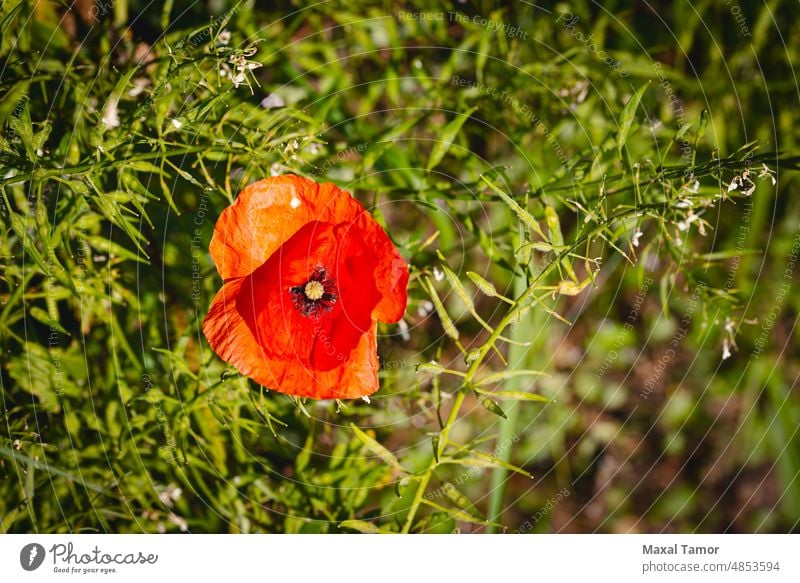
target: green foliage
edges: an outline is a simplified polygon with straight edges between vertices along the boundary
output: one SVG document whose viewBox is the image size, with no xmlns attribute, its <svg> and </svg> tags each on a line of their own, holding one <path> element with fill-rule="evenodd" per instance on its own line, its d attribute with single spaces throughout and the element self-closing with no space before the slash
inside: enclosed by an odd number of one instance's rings
<svg viewBox="0 0 800 583">
<path fill-rule="evenodd" d="M 0 530 L 7 532 L 440 532 L 518 529 L 563 487 L 573 494 L 533 530 L 790 530 L 799 510 L 795 319 L 800 306 L 786 262 L 797 253 L 797 144 L 787 69 L 797 57 L 765 41 L 773 32 L 769 6 L 747 9 L 753 37 L 742 42 L 723 3 L 675 4 L 678 42 L 653 14 L 623 2 L 613 17 L 590 3 L 574 3 L 573 14 L 537 12 L 524 3 L 495 10 L 462 4 L 323 3 L 312 8 L 265 11 L 242 1 L 153 6 L 117 0 L 113 14 L 69 12 L 57 4 L 6 1 L 0 8 L 0 273 L 3 430 L 0 435 Z M 381 390 L 369 402 L 305 402 L 266 390 L 239 375 L 211 352 L 199 328 L 220 282 L 207 250 L 216 218 L 248 182 L 287 172 L 338 183 L 370 207 L 413 267 L 405 322 L 380 328 Z M 796 8 L 779 5 L 776 18 L 797 36 Z M 472 20 L 474 13 L 525 32 L 514 37 Z M 731 510 L 725 499 L 763 486 L 765 493 Z M 729 63 L 744 79 L 734 85 L 722 72 Z M 578 40 L 593 33 L 598 52 Z"/>
</svg>

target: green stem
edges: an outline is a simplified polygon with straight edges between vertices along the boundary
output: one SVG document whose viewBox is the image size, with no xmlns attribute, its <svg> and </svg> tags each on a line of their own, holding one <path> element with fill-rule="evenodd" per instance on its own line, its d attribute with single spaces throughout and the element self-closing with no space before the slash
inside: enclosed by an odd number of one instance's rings
<svg viewBox="0 0 800 583">
<path fill-rule="evenodd" d="M 544 311 L 532 310 L 528 318 L 513 328 L 510 335 L 513 340 L 530 339 L 532 343 L 529 347 L 513 344 L 509 347 L 508 362 L 511 369 L 519 368 L 523 369 L 528 368 L 527 363 L 531 354 L 539 354 L 544 339 L 548 336 L 541 331 L 547 322 Z M 487 517 L 489 523 L 486 528 L 487 533 L 496 533 L 496 527 L 493 523 L 502 523 L 499 519 L 503 511 L 508 471 L 501 467 L 494 467 L 491 474 L 490 496 Z M 502 450 L 498 447 L 495 452 L 495 457 L 504 462 L 510 462 L 512 451 L 511 444 L 516 433 L 520 408 L 518 403 L 512 401 L 505 411 L 507 419 L 499 421 L 500 427 L 497 444 L 503 444 Z M 517 376 L 507 380 L 509 390 L 524 390 L 525 377 Z M 527 284 L 525 278 L 518 276 L 515 282 L 515 296 L 520 296 L 526 290 Z"/>
<path fill-rule="evenodd" d="M 424 494 L 431 477 L 433 469 L 438 465 L 437 459 L 441 454 L 448 440 L 450 430 L 456 421 L 461 407 L 464 401 L 466 394 L 462 387 L 456 395 L 454 402 L 444 426 L 441 432 L 440 442 L 438 446 L 439 450 L 436 456 L 431 455 L 431 460 L 428 465 L 421 478 L 413 500 L 411 504 L 407 518 L 401 533 L 408 533 L 413 523 L 417 511 L 421 503 Z"/>
<path fill-rule="evenodd" d="M 515 301 L 514 305 L 509 309 L 490 335 L 486 342 L 478 349 L 478 356 L 471 364 L 465 374 L 462 385 L 459 389 L 447 420 L 441 432 L 441 436 L 438 453 L 442 453 L 447 444 L 450 430 L 455 422 L 468 390 L 484 359 L 507 327 L 520 313 L 524 309 L 528 308 L 535 295 L 539 283 L 553 271 L 563 260 L 589 240 L 605 229 L 608 225 L 634 214 L 650 208 L 662 208 L 664 204 L 647 204 L 624 210 L 609 218 L 605 222 L 586 232 L 571 246 L 562 252 L 538 274 L 531 284 Z M 402 533 L 409 533 L 433 471 L 439 465 L 435 457 L 431 454 L 431 459 L 427 467 L 420 476 L 420 481 L 409 509 Z"/>
</svg>

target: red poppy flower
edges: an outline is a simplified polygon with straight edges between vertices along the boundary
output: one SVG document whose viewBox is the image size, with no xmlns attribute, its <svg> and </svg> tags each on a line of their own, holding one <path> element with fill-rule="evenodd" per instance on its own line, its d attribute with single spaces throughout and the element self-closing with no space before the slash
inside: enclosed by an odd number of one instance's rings
<svg viewBox="0 0 800 583">
<path fill-rule="evenodd" d="M 386 234 L 357 200 L 331 183 L 320 184 L 291 174 L 262 180 L 246 187 L 231 206 L 220 214 L 209 250 L 225 283 L 213 301 L 202 328 L 213 350 L 244 374 L 267 387 L 288 394 L 319 399 L 347 399 L 370 395 L 378 389 L 378 366 L 376 340 L 377 321 L 394 323 L 403 317 L 407 301 L 408 266 Z"/>
</svg>

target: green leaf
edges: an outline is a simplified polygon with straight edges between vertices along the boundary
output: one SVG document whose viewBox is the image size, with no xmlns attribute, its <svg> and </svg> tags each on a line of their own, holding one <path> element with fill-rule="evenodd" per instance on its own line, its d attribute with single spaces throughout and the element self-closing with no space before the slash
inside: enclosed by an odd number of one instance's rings
<svg viewBox="0 0 800 583">
<path fill-rule="evenodd" d="M 381 136 L 375 143 L 374 147 L 369 148 L 363 157 L 363 167 L 366 169 L 372 168 L 388 148 L 395 146 L 397 139 L 405 136 L 420 120 L 422 116 L 414 116 L 404 122 L 394 127 Z"/>
<path fill-rule="evenodd" d="M 534 242 L 532 243 L 528 243 L 524 245 L 529 247 L 533 250 L 541 252 L 553 252 L 557 253 L 569 249 L 569 246 L 564 245 L 557 247 L 545 242 Z"/>
<path fill-rule="evenodd" d="M 37 152 L 44 147 L 46 141 L 50 134 L 52 129 L 52 125 L 48 122 L 44 122 L 41 128 L 33 137 L 33 146 Z"/>
<path fill-rule="evenodd" d="M 690 123 L 684 123 L 676 132 L 673 141 L 677 141 L 681 140 L 686 133 L 694 126 L 694 122 Z"/>
<path fill-rule="evenodd" d="M 432 362 L 420 363 L 415 368 L 416 372 L 421 372 L 430 373 L 436 375 L 444 373 L 446 369 L 438 363 L 431 361 Z"/>
<path fill-rule="evenodd" d="M 48 312 L 36 306 L 29 308 L 29 314 L 35 319 L 44 324 L 53 328 L 66 335 L 71 335 L 59 322 L 52 318 Z"/>
<path fill-rule="evenodd" d="M 445 274 L 445 276 L 453 291 L 456 295 L 470 312 L 474 313 L 475 309 L 472 299 L 456 274 L 446 265 L 442 262 L 441 266 Z"/>
<path fill-rule="evenodd" d="M 428 499 L 423 499 L 422 502 L 431 507 L 447 514 L 456 520 L 461 522 L 465 522 L 485 526 L 489 524 L 488 520 L 476 516 L 467 511 L 461 509 L 449 508 L 444 507 Z M 495 525 L 499 527 L 503 525 Z"/>
<path fill-rule="evenodd" d="M 486 462 L 494 466 L 501 467 L 513 472 L 517 473 L 533 479 L 533 475 L 521 468 L 493 456 L 480 451 L 474 450 L 473 453 L 478 457 L 475 458 Z"/>
<path fill-rule="evenodd" d="M 548 205 L 545 208 L 545 217 L 550 235 L 550 240 L 554 248 L 560 248 L 564 247 L 564 239 L 558 215 L 552 206 Z M 572 279 L 577 281 L 577 277 L 572 266 L 572 263 L 568 257 L 564 257 L 561 264 Z"/>
<path fill-rule="evenodd" d="M 11 212 L 11 228 L 19 238 L 25 251 L 33 260 L 38 266 L 44 274 L 48 274 L 50 270 L 47 266 L 45 261 L 28 231 L 25 219 L 16 213 Z"/>
<path fill-rule="evenodd" d="M 6 366 L 9 375 L 14 382 L 16 386 L 38 398 L 37 406 L 47 412 L 55 413 L 61 410 L 60 395 L 67 393 L 71 393 L 72 385 L 63 369 L 63 363 L 60 357 L 53 357 L 60 352 L 51 351 L 43 346 L 29 341 L 21 347 L 20 356 L 9 360 Z"/>
<path fill-rule="evenodd" d="M 446 464 L 452 464 L 469 467 L 490 468 L 504 468 L 508 470 L 525 476 L 529 478 L 533 477 L 529 472 L 519 467 L 499 459 L 495 457 L 473 449 L 472 455 L 458 458 L 449 458 L 443 459 L 441 463 Z"/>
<path fill-rule="evenodd" d="M 697 131 L 695 137 L 692 154 L 692 166 L 694 166 L 696 161 L 696 155 L 698 147 L 699 142 L 705 134 L 707 126 L 709 119 L 709 111 L 705 108 L 701 113 L 701 115 Z"/>
<path fill-rule="evenodd" d="M 25 463 L 29 468 L 33 468 L 44 472 L 50 476 L 57 476 L 62 477 L 82 487 L 104 495 L 113 496 L 114 492 L 99 484 L 85 481 L 82 476 L 54 466 L 52 460 L 41 460 L 36 457 L 32 457 L 4 446 L 0 445 L 0 457 L 6 458 L 15 464 Z"/>
<path fill-rule="evenodd" d="M 163 173 L 162 169 L 158 166 L 146 161 L 140 160 L 134 160 L 126 163 L 123 168 L 126 169 L 132 169 L 138 172 L 145 172 L 143 173 L 162 175 Z"/>
<path fill-rule="evenodd" d="M 145 239 L 144 235 L 136 228 L 133 227 L 122 215 L 117 204 L 110 202 L 105 195 L 94 183 L 88 176 L 85 180 L 85 184 L 91 187 L 94 193 L 91 197 L 97 208 L 107 219 L 122 229 L 139 250 L 142 256 L 149 258 L 141 244 Z"/>
<path fill-rule="evenodd" d="M 370 522 L 359 520 L 351 519 L 343 521 L 339 524 L 340 528 L 344 528 L 353 530 L 367 534 L 379 534 L 385 532 Z"/>
<path fill-rule="evenodd" d="M 546 376 L 545 372 L 533 370 L 522 369 L 520 370 L 507 370 L 494 373 L 488 375 L 477 382 L 475 386 L 482 386 L 497 383 L 513 377 L 524 376 Z"/>
<path fill-rule="evenodd" d="M 710 115 L 708 110 L 704 109 L 701 113 L 700 121 L 698 127 L 695 138 L 695 149 L 697 146 L 697 141 L 703 138 L 705 134 L 709 120 Z"/>
<path fill-rule="evenodd" d="M 480 291 L 486 295 L 491 297 L 495 297 L 498 295 L 495 286 L 490 282 L 485 279 L 478 274 L 472 271 L 466 271 L 467 275 L 473 282 Z"/>
<path fill-rule="evenodd" d="M 496 402 L 487 396 L 483 395 L 485 396 L 480 397 L 480 402 L 482 406 L 494 414 L 503 418 L 507 420 L 507 416 L 505 413 Z"/>
<path fill-rule="evenodd" d="M 480 177 L 505 203 L 517 216 L 521 222 L 522 222 L 536 233 L 543 239 L 548 240 L 536 219 L 525 209 L 521 206 L 510 196 L 501 190 L 484 175 Z"/>
<path fill-rule="evenodd" d="M 662 311 L 666 318 L 670 318 L 669 302 L 670 290 L 674 279 L 671 277 L 669 272 L 666 272 L 659 282 L 659 295 L 661 303 Z"/>
<path fill-rule="evenodd" d="M 553 245 L 559 247 L 564 245 L 564 240 L 558 215 L 553 207 L 548 204 L 545 208 L 545 217 L 550 235 L 549 239 Z"/>
<path fill-rule="evenodd" d="M 470 116 L 476 111 L 477 107 L 472 107 L 462 114 L 458 114 L 454 119 L 445 126 L 438 140 L 433 147 L 426 168 L 429 171 L 438 165 L 449 150 L 455 138 L 463 125 Z"/>
<path fill-rule="evenodd" d="M 547 403 L 552 402 L 552 400 L 541 395 L 524 391 L 514 390 L 508 390 L 488 391 L 476 388 L 476 391 L 482 394 L 494 396 L 495 398 L 523 401 L 543 402 Z"/>
<path fill-rule="evenodd" d="M 460 508 L 476 518 L 477 520 L 484 521 L 486 520 L 475 507 L 468 497 L 451 484 L 449 484 L 444 490 L 446 496 L 449 499 Z"/>
<path fill-rule="evenodd" d="M 86 239 L 90 246 L 99 251 L 107 253 L 111 256 L 115 256 L 147 264 L 147 260 L 139 256 L 120 245 L 103 237 L 97 236 L 87 236 Z"/>
<path fill-rule="evenodd" d="M 21 9 L 25 6 L 25 2 L 18 2 L 14 7 L 10 9 L 8 13 L 3 19 L 0 23 L 0 35 L 5 35 L 6 31 L 16 16 L 17 10 L 21 11 Z"/>
<path fill-rule="evenodd" d="M 424 280 L 427 287 L 429 295 L 434 305 L 436 312 L 439 317 L 445 332 L 448 336 L 454 340 L 458 340 L 459 336 L 459 333 L 452 320 L 446 311 L 437 293 L 433 284 L 428 277 Z"/>
<path fill-rule="evenodd" d="M 36 162 L 37 158 L 36 149 L 34 145 L 34 135 L 29 106 L 26 104 L 19 113 L 18 118 L 12 115 L 9 119 L 9 125 L 12 129 L 20 138 L 23 143 L 29 161 Z"/>
<path fill-rule="evenodd" d="M 397 469 L 402 470 L 403 468 L 393 454 L 386 448 L 379 443 L 372 437 L 356 426 L 355 424 L 351 423 L 350 425 L 357 437 L 367 448 L 370 451 L 389 465 Z"/>
<path fill-rule="evenodd" d="M 617 145 L 618 155 L 622 155 L 622 150 L 625 145 L 637 110 L 643 95 L 649 84 L 649 82 L 638 89 L 625 106 L 621 115 L 618 134 L 617 135 Z"/>
<path fill-rule="evenodd" d="M 295 461 L 295 467 L 298 473 L 302 472 L 308 465 L 314 445 L 313 440 L 313 432 L 309 432 L 302 450 L 298 454 Z"/>
</svg>

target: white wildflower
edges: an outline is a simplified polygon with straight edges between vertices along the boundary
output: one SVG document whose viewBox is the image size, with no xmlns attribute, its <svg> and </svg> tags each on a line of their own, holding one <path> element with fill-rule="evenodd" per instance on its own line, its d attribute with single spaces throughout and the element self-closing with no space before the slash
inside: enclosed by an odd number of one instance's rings
<svg viewBox="0 0 800 583">
<path fill-rule="evenodd" d="M 576 87 L 578 93 L 575 98 L 575 104 L 579 104 L 583 103 L 588 95 L 589 88 L 589 84 L 586 80 L 582 82 L 577 84 Z"/>
<path fill-rule="evenodd" d="M 297 139 L 292 139 L 294 140 L 289 141 L 284 148 L 284 154 L 288 154 L 299 149 L 299 143 Z"/>
<path fill-rule="evenodd" d="M 732 335 L 733 335 L 734 331 L 733 327 L 733 323 L 729 317 L 726 317 L 725 325 L 724 327 L 726 331 L 727 332 Z"/>
<path fill-rule="evenodd" d="M 696 221 L 699 217 L 698 215 L 694 214 L 694 212 L 690 210 L 686 217 L 683 221 L 678 222 L 677 226 L 680 231 L 687 231 L 692 223 Z"/>
<path fill-rule="evenodd" d="M 171 512 L 168 516 L 168 520 L 172 523 L 176 525 L 182 532 L 188 532 L 188 523 L 184 518 L 180 517 L 175 514 Z"/>
<path fill-rule="evenodd" d="M 408 331 L 409 328 L 407 323 L 403 318 L 398 322 L 398 326 L 402 340 L 407 342 L 410 341 L 410 335 Z"/>
<path fill-rule="evenodd" d="M 371 402 L 369 396 L 365 396 L 367 395 L 363 396 L 362 395 L 361 399 L 368 404 Z"/>
<path fill-rule="evenodd" d="M 285 102 L 281 96 L 275 93 L 271 93 L 261 101 L 261 107 L 268 109 L 280 108 L 285 106 Z"/>
<path fill-rule="evenodd" d="M 633 235 L 632 240 L 632 244 L 635 248 L 639 246 L 639 241 L 643 234 L 641 230 L 637 228 Z"/>
<path fill-rule="evenodd" d="M 241 85 L 246 83 L 247 79 L 244 72 L 236 72 L 231 80 L 235 87 L 237 88 Z"/>
<path fill-rule="evenodd" d="M 423 300 L 420 304 L 418 308 L 417 312 L 419 316 L 424 318 L 433 311 L 434 307 L 433 303 L 429 300 Z"/>
<path fill-rule="evenodd" d="M 730 317 L 726 317 L 724 327 L 726 336 L 723 340 L 723 350 L 722 359 L 725 360 L 732 355 L 732 349 L 738 349 L 735 340 L 735 333 L 734 324 Z"/>
<path fill-rule="evenodd" d="M 221 46 L 226 46 L 230 43 L 231 37 L 231 33 L 228 29 L 224 29 L 218 34 L 217 39 L 217 44 Z"/>
<path fill-rule="evenodd" d="M 133 81 L 134 87 L 130 89 L 126 94 L 131 97 L 136 97 L 141 94 L 144 90 L 150 83 L 149 79 L 143 78 L 138 78 Z"/>
<path fill-rule="evenodd" d="M 746 170 L 740 175 L 734 176 L 734 177 L 728 187 L 728 193 L 736 190 L 740 191 L 745 196 L 749 196 L 754 192 L 756 185 L 750 178 L 750 170 Z"/>
<path fill-rule="evenodd" d="M 257 51 L 256 47 L 251 46 L 239 53 L 231 55 L 228 60 L 233 69 L 231 79 L 232 84 L 237 88 L 241 85 L 246 84 L 253 94 L 253 90 L 247 75 L 247 73 L 261 67 L 263 64 L 253 61 L 249 61 L 248 57 L 254 56 Z"/>
<path fill-rule="evenodd" d="M 772 170 L 763 163 L 761 169 L 758 175 L 759 178 L 763 178 L 768 177 L 770 178 L 773 186 L 776 185 L 777 181 L 775 176 L 776 172 Z"/>
<path fill-rule="evenodd" d="M 434 266 L 433 270 L 433 274 L 436 281 L 442 281 L 444 277 L 444 272 L 438 269 L 438 267 Z"/>
<path fill-rule="evenodd" d="M 118 109 L 119 95 L 112 94 L 107 101 L 103 111 L 103 115 L 101 120 L 107 130 L 119 127 L 120 123 L 118 113 Z"/>
<path fill-rule="evenodd" d="M 169 484 L 165 489 L 158 494 L 159 498 L 163 504 L 169 508 L 173 508 L 174 502 L 180 499 L 182 495 L 182 489 L 178 486 L 174 484 Z"/>
<path fill-rule="evenodd" d="M 183 125 L 181 121 L 180 122 L 177 118 L 173 118 L 172 120 L 171 118 L 171 123 L 175 129 L 180 129 L 182 126 Z"/>
</svg>

